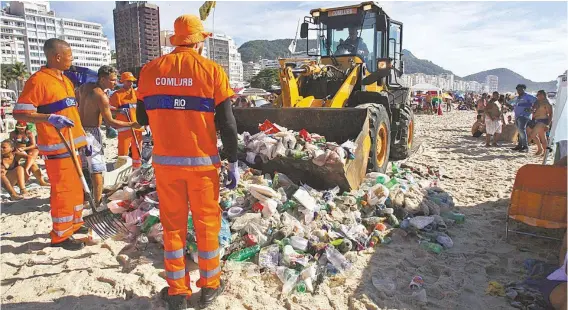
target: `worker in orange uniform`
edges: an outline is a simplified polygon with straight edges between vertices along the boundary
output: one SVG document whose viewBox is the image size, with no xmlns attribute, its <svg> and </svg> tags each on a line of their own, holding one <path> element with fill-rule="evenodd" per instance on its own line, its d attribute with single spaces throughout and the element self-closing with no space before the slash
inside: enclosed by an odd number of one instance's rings
<svg viewBox="0 0 568 310">
<path fill-rule="evenodd" d="M 43 67 L 28 79 L 13 111 L 16 120 L 36 123 L 37 135 L 37 144 L 40 154 L 44 156 L 47 173 L 51 184 L 51 192 L 50 199 L 53 228 L 50 234 L 52 247 L 61 247 L 68 250 L 79 250 L 84 247 L 83 243 L 77 242 L 71 238 L 75 232 L 86 233 L 86 228 L 82 227 L 83 193 L 82 183 L 76 171 L 71 157 L 55 128 L 60 129 L 69 142 L 69 132 L 72 131 L 76 148 L 87 146 L 86 136 L 78 112 L 73 83 L 62 72 L 69 69 L 73 60 L 72 52 L 68 43 L 59 39 L 53 38 L 46 41 L 43 48 L 47 61 L 47 66 Z"/>
<path fill-rule="evenodd" d="M 153 162 L 160 205 L 160 218 L 164 231 L 164 241 L 166 280 L 169 286 L 162 290 L 162 296 L 171 309 L 186 309 L 187 298 L 191 295 L 189 273 L 186 269 L 185 256 L 188 213 L 188 202 L 191 209 L 196 234 L 200 275 L 197 286 L 201 287 L 200 304 L 203 309 L 211 304 L 224 290 L 224 284 L 220 278 L 221 273 L 218 240 L 221 224 L 221 209 L 219 205 L 219 168 L 221 163 L 217 147 L 217 127 L 220 131 L 222 141 L 229 160 L 229 183 L 224 185 L 230 189 L 237 185 L 239 178 L 237 159 L 237 130 L 230 99 L 234 95 L 224 70 L 214 62 L 201 56 L 205 39 L 212 34 L 205 31 L 199 17 L 184 14 L 174 21 L 174 34 L 169 40 L 176 48 L 171 53 L 153 60 L 142 68 L 139 79 L 137 112 L 138 120 L 141 125 L 149 124 L 154 137 Z"/>
<path fill-rule="evenodd" d="M 117 111 L 116 119 L 125 122 L 136 122 L 136 113 L 137 93 L 132 86 L 136 79 L 131 72 L 123 72 L 121 75 L 120 82 L 123 83 L 123 88 L 113 93 L 113 94 L 110 98 L 110 105 L 116 109 Z M 130 148 L 132 156 L 132 164 L 133 168 L 137 168 L 141 166 L 140 151 L 136 141 L 140 142 L 142 139 L 142 129 L 132 129 L 128 127 L 117 128 L 118 134 L 118 156 L 128 156 L 128 149 Z M 136 136 L 136 140 L 133 136 L 133 131 Z"/>
</svg>

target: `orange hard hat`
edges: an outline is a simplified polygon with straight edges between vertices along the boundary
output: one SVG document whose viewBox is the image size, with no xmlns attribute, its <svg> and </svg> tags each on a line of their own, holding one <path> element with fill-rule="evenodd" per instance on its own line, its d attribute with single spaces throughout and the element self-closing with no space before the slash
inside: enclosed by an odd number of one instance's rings
<svg viewBox="0 0 568 310">
<path fill-rule="evenodd" d="M 207 38 L 212 36 L 212 33 L 204 31 L 203 25 L 199 17 L 192 15 L 182 15 L 177 18 L 174 23 L 174 34 L 170 38 L 170 43 L 175 46 L 180 46 L 202 42 Z"/>
<path fill-rule="evenodd" d="M 135 81 L 137 80 L 133 75 L 131 72 L 124 72 L 121 74 L 120 81 L 122 84 L 125 81 Z"/>
</svg>

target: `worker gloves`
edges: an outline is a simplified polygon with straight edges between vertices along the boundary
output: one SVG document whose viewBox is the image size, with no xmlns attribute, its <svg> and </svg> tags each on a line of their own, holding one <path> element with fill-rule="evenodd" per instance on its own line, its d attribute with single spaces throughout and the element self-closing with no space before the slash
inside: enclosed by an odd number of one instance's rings
<svg viewBox="0 0 568 310">
<path fill-rule="evenodd" d="M 74 122 L 70 119 L 66 117 L 61 115 L 51 114 L 48 118 L 48 122 L 54 126 L 59 129 L 61 129 L 65 127 L 74 127 Z"/>
<path fill-rule="evenodd" d="M 228 173 L 228 177 L 224 186 L 228 189 L 235 189 L 240 179 L 240 174 L 238 166 L 238 161 L 235 162 L 231 163 L 229 163 Z"/>
</svg>

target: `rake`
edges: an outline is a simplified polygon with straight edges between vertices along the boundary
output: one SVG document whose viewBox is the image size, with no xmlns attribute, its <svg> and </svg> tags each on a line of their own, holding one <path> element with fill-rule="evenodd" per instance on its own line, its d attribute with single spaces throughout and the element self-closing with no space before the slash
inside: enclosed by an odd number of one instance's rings
<svg viewBox="0 0 568 310">
<path fill-rule="evenodd" d="M 58 134 L 65 145 L 73 161 L 76 170 L 81 180 L 84 191 L 86 194 L 93 213 L 83 218 L 86 227 L 90 228 L 104 240 L 120 233 L 127 233 L 129 232 L 127 228 L 121 220 L 121 218 L 112 213 L 108 208 L 101 211 L 96 211 L 96 205 L 86 181 L 77 157 L 76 157 L 74 140 L 71 129 L 69 129 L 69 135 L 70 143 L 66 140 L 60 129 L 56 128 Z"/>
</svg>

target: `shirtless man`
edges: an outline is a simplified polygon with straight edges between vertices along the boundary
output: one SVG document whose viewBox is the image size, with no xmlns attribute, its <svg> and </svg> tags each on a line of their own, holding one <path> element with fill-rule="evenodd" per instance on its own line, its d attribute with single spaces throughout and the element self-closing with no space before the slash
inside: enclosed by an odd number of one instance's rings
<svg viewBox="0 0 568 310">
<path fill-rule="evenodd" d="M 480 99 L 477 100 L 477 109 L 478 115 L 482 115 L 482 120 L 485 121 L 484 108 L 485 110 L 487 94 L 485 93 L 483 93 Z"/>
<path fill-rule="evenodd" d="M 477 138 L 481 136 L 485 131 L 485 125 L 482 120 L 482 116 L 481 115 L 477 115 L 477 119 L 475 123 L 473 125 L 471 129 L 472 136 Z"/>
<path fill-rule="evenodd" d="M 498 92 L 493 92 L 492 97 L 487 104 L 484 109 L 486 130 L 486 146 L 497 146 L 498 136 L 502 131 L 501 116 L 501 112 L 498 104 L 499 94 Z M 491 136 L 493 136 L 493 144 L 491 144 Z"/>
<path fill-rule="evenodd" d="M 87 162 L 88 168 L 93 186 L 93 191 L 96 204 L 99 205 L 102 198 L 103 182 L 103 178 L 102 173 L 106 171 L 106 164 L 103 149 L 102 135 L 100 129 L 103 117 L 108 126 L 119 127 L 123 127 L 142 128 L 137 122 L 127 122 L 116 120 L 112 117 L 109 103 L 109 99 L 105 92 L 106 89 L 113 89 L 116 84 L 117 78 L 117 71 L 112 67 L 104 65 L 100 67 L 98 71 L 98 81 L 95 83 L 87 83 L 82 85 L 79 89 L 77 99 L 79 102 L 79 114 L 89 142 L 89 149 L 85 149 L 81 155 L 83 162 Z"/>
<path fill-rule="evenodd" d="M 544 155 L 544 150 L 548 145 L 548 143 L 546 135 L 546 131 L 548 131 L 552 121 L 553 113 L 552 105 L 548 102 L 546 92 L 543 90 L 539 90 L 537 94 L 537 101 L 534 107 L 534 114 L 533 118 L 535 123 L 535 125 L 531 133 L 529 141 L 533 140 L 537 146 L 537 153 L 536 151 L 535 156 Z"/>
</svg>

